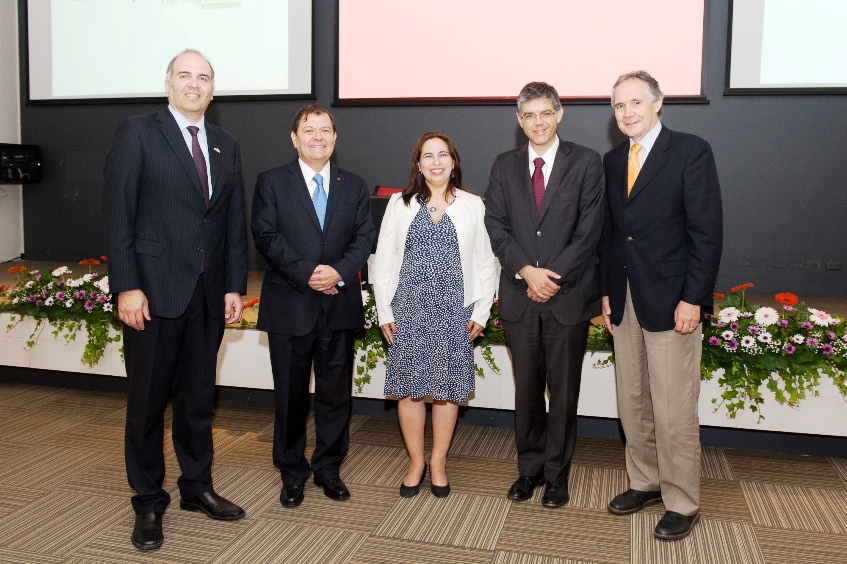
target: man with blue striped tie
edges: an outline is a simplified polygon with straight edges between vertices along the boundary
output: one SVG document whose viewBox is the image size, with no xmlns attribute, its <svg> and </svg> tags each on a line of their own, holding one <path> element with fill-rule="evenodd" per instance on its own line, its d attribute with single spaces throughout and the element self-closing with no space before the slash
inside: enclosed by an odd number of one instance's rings
<svg viewBox="0 0 847 564">
<path fill-rule="evenodd" d="M 309 105 L 301 109 L 295 117 L 290 137 L 299 157 L 289 164 L 259 174 L 254 195 L 251 225 L 255 245 L 268 263 L 262 289 L 258 328 L 267 332 L 275 392 L 274 464 L 280 471 L 283 484 L 280 500 L 284 507 L 295 507 L 303 503 L 305 483 L 311 474 L 327 496 L 340 501 L 351 497 L 338 472 L 348 449 L 348 432 L 351 404 L 354 334 L 365 323 L 358 273 L 369 257 L 375 230 L 371 219 L 369 190 L 363 179 L 330 163 L 337 135 L 333 116 L 321 106 Z M 314 414 L 317 442 L 310 462 L 305 458 L 306 424 L 309 408 L 309 385 L 313 363 L 315 376 Z"/>
</svg>

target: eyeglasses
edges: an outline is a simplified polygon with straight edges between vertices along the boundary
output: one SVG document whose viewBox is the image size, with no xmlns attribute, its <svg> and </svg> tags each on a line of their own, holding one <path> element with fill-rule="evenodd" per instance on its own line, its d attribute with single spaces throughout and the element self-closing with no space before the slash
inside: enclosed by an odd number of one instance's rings
<svg viewBox="0 0 847 564">
<path fill-rule="evenodd" d="M 539 113 L 535 113 L 529 112 L 522 114 L 521 118 L 525 120 L 534 121 L 538 116 L 544 120 L 548 120 L 555 116 L 557 112 L 550 110 L 546 110 Z"/>
</svg>

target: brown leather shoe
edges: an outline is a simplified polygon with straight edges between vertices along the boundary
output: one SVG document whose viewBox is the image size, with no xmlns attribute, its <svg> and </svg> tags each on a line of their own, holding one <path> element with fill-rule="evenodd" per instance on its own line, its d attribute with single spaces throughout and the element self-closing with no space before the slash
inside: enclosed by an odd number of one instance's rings
<svg viewBox="0 0 847 564">
<path fill-rule="evenodd" d="M 654 537 L 663 540 L 677 540 L 682 539 L 688 536 L 696 523 L 699 521 L 699 512 L 690 516 L 686 516 L 676 512 L 671 511 L 667 511 L 656 526 L 654 532 Z"/>
<path fill-rule="evenodd" d="M 245 517 L 245 513 L 242 508 L 220 496 L 213 490 L 192 498 L 180 500 L 180 508 L 184 510 L 193 511 L 199 511 L 205 513 L 209 518 L 220 520 L 238 520 Z"/>
<path fill-rule="evenodd" d="M 647 492 L 631 489 L 615 497 L 607 506 L 609 512 L 618 515 L 628 515 L 639 511 L 646 506 L 662 502 L 661 491 L 651 491 Z"/>
</svg>

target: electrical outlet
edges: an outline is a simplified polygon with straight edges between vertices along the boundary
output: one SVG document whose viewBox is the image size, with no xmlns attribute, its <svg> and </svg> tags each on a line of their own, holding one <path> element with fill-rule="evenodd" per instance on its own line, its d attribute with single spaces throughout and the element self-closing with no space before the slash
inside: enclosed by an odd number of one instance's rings
<svg viewBox="0 0 847 564">
<path fill-rule="evenodd" d="M 838 261 L 833 261 L 831 260 L 826 262 L 826 270 L 833 271 L 838 271 L 842 270 L 842 262 Z"/>
<path fill-rule="evenodd" d="M 805 269 L 821 269 L 821 260 L 819 259 L 806 259 L 805 262 Z"/>
</svg>

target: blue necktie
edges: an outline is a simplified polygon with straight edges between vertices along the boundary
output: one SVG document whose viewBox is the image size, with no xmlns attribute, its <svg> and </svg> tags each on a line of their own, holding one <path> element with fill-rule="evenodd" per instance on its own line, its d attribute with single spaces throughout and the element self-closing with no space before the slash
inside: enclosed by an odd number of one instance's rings
<svg viewBox="0 0 847 564">
<path fill-rule="evenodd" d="M 319 174 L 315 174 L 313 179 L 316 183 L 316 187 L 312 196 L 312 201 L 322 230 L 324 229 L 324 225 L 327 205 L 327 196 L 323 184 L 323 177 Z"/>
</svg>

